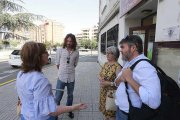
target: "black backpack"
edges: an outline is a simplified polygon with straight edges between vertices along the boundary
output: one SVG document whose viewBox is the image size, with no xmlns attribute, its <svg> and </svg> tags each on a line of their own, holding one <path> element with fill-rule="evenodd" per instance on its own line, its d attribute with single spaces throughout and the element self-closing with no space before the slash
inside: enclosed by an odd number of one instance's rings
<svg viewBox="0 0 180 120">
<path fill-rule="evenodd" d="M 150 63 L 150 64 L 156 68 L 157 73 L 160 80 L 161 88 L 161 103 L 159 108 L 158 109 L 158 115 L 160 120 L 180 120 L 180 89 L 177 84 L 172 78 L 165 74 L 165 72 L 160 68 L 152 63 L 150 60 L 146 59 L 141 59 L 137 61 L 129 68 L 133 71 L 133 70 L 137 64 L 141 61 L 146 61 Z"/>
</svg>

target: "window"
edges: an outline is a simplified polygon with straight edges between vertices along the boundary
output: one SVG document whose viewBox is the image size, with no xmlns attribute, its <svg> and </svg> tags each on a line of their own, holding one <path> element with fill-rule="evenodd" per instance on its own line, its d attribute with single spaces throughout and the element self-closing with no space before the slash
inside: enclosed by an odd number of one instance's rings
<svg viewBox="0 0 180 120">
<path fill-rule="evenodd" d="M 101 53 L 105 54 L 106 52 L 106 32 L 102 34 L 101 37 Z"/>
<path fill-rule="evenodd" d="M 119 25 L 118 24 L 116 25 L 107 31 L 107 47 L 112 46 L 117 46 L 118 44 L 118 32 L 119 28 L 118 30 Z"/>
<path fill-rule="evenodd" d="M 15 55 L 20 55 L 20 50 L 15 50 L 10 54 Z"/>
</svg>

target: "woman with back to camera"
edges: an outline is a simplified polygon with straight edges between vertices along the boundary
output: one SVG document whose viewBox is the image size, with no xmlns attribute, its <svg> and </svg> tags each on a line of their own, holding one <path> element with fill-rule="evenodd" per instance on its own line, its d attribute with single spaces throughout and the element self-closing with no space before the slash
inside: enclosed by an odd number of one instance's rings
<svg viewBox="0 0 180 120">
<path fill-rule="evenodd" d="M 22 104 L 21 111 L 21 120 L 53 120 L 56 118 L 53 116 L 57 116 L 65 112 L 69 112 L 75 110 L 81 110 L 86 108 L 87 106 L 84 104 L 78 104 L 71 106 L 57 106 L 52 92 L 52 87 L 49 81 L 44 75 L 42 72 L 42 67 L 48 63 L 48 53 L 44 44 L 43 43 L 29 42 L 28 42 L 23 45 L 21 52 L 22 66 L 22 67 L 20 72 L 18 73 L 17 78 L 16 84 L 18 95 L 20 99 Z"/>
<path fill-rule="evenodd" d="M 111 46 L 107 48 L 106 57 L 107 57 L 107 61 L 102 68 L 99 74 L 100 88 L 100 96 L 99 105 L 99 109 L 103 114 L 105 119 L 103 120 L 115 120 L 115 111 L 111 110 L 106 110 L 106 97 L 109 90 L 116 90 L 116 88 L 114 84 L 114 81 L 118 72 L 121 70 L 121 67 L 117 61 L 119 57 L 119 51 L 117 47 Z"/>
</svg>

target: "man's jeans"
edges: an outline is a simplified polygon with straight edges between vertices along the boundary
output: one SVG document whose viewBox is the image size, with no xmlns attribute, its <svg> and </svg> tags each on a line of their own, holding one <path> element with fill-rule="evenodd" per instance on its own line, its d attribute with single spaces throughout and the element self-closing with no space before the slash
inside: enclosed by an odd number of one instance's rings
<svg viewBox="0 0 180 120">
<path fill-rule="evenodd" d="M 66 85 L 67 87 L 67 96 L 68 94 L 67 99 L 66 106 L 71 106 L 73 102 L 73 96 L 74 86 L 75 82 L 65 83 L 59 80 L 57 80 L 57 82 L 56 89 L 63 89 L 63 91 Z M 60 105 L 60 102 L 63 96 L 64 92 L 62 91 L 56 90 L 55 96 L 56 97 L 56 101 L 57 105 Z"/>
<path fill-rule="evenodd" d="M 128 120 L 128 114 L 124 112 L 123 112 L 118 108 L 120 107 L 117 107 L 116 116 L 116 120 Z"/>
</svg>

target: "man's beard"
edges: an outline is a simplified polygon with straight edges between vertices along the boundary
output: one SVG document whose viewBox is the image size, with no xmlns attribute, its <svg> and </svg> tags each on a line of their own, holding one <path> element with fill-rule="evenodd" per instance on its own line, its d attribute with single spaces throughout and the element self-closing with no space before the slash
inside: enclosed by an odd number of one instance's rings
<svg viewBox="0 0 180 120">
<path fill-rule="evenodd" d="M 129 59 L 132 55 L 132 54 L 129 50 L 126 55 L 123 55 L 122 53 L 122 60 L 126 61 L 130 60 Z"/>
<path fill-rule="evenodd" d="M 72 48 L 72 45 L 71 44 L 67 44 L 68 49 L 69 48 Z"/>
</svg>

